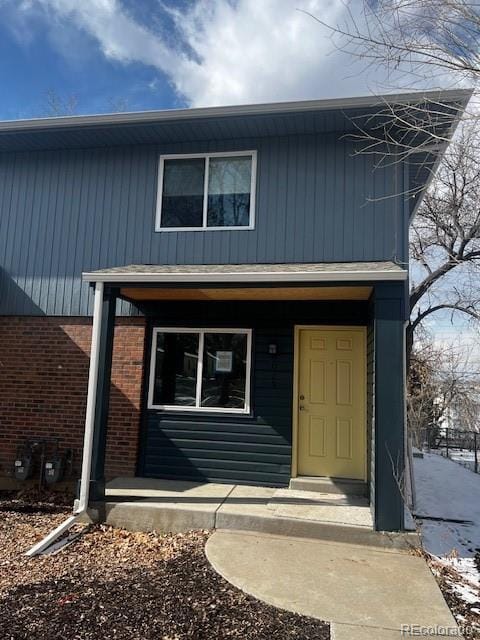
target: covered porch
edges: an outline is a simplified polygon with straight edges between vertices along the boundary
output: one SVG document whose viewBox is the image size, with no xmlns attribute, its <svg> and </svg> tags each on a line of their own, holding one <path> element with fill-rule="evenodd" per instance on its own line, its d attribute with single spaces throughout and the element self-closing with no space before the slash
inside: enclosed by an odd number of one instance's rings
<svg viewBox="0 0 480 640">
<path fill-rule="evenodd" d="M 87 419 L 93 443 L 89 484 L 89 500 L 105 503 L 107 520 L 123 512 L 133 499 L 157 510 L 149 512 L 165 519 L 174 511 L 181 512 L 185 496 L 193 511 L 214 515 L 214 526 L 219 528 L 224 517 L 245 519 L 250 508 L 279 532 L 286 523 L 301 521 L 306 528 L 321 522 L 334 528 L 358 526 L 362 530 L 398 531 L 403 529 L 404 387 L 403 341 L 405 314 L 405 271 L 392 262 L 368 263 L 265 265 L 128 266 L 83 274 L 95 289 L 95 309 Z M 104 469 L 115 304 L 118 297 L 131 303 L 147 317 L 147 338 L 144 362 L 144 404 L 136 479 L 128 479 L 132 486 L 106 485 Z M 333 388 L 334 401 L 323 395 L 322 388 Z M 212 491 L 220 497 L 209 497 L 206 506 L 201 500 Z M 185 494 L 177 488 L 192 482 Z M 144 494 L 149 491 L 161 491 L 153 496 Z M 177 483 L 173 494 L 169 482 Z M 336 483 L 342 490 L 330 491 Z M 164 482 L 153 488 L 151 482 Z"/>
</svg>

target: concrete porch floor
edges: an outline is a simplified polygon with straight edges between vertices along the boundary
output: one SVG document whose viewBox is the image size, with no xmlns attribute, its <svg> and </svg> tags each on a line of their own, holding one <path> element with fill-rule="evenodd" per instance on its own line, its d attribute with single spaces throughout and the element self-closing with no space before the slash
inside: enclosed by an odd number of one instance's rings
<svg viewBox="0 0 480 640">
<path fill-rule="evenodd" d="M 370 507 L 366 498 L 359 496 L 243 485 L 163 480 L 133 477 L 129 478 L 116 478 L 106 485 L 106 503 L 97 517 L 112 525 L 138 531 L 154 530 L 168 532 L 181 532 L 193 529 L 231 529 L 339 541 L 389 548 L 402 547 L 418 542 L 409 535 L 397 534 L 384 534 L 374 531 Z"/>
</svg>

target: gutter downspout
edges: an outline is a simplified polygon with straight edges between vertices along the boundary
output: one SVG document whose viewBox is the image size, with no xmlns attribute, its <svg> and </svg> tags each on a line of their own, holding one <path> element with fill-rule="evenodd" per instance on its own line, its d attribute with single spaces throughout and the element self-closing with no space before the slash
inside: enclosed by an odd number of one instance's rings
<svg viewBox="0 0 480 640">
<path fill-rule="evenodd" d="M 102 311 L 104 287 L 104 282 L 97 282 L 95 287 L 93 321 L 87 399 L 83 452 L 80 488 L 80 494 L 78 502 L 74 507 L 73 514 L 43 539 L 26 552 L 26 556 L 34 556 L 39 554 L 47 548 L 85 514 L 88 508 L 94 429 L 100 349 L 100 338 L 102 326 Z"/>
</svg>

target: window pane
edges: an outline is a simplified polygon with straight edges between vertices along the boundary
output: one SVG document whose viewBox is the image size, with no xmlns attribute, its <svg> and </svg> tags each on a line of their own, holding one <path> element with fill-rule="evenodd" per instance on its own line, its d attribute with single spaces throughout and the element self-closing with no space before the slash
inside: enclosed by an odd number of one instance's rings
<svg viewBox="0 0 480 640">
<path fill-rule="evenodd" d="M 157 333 L 156 360 L 153 399 L 153 405 L 164 405 L 195 406 L 196 400 L 196 388 L 198 357 L 199 335 L 195 333 L 167 333 Z"/>
<path fill-rule="evenodd" d="M 164 166 L 161 223 L 161 227 L 201 227 L 203 223 L 203 203 L 205 158 L 191 158 L 189 159 L 182 159 L 164 160 Z"/>
<path fill-rule="evenodd" d="M 204 345 L 201 406 L 208 407 L 245 408 L 246 367 L 247 345 L 247 336 L 243 334 L 232 334 L 206 333 Z"/>
<path fill-rule="evenodd" d="M 209 166 L 207 226 L 248 226 L 250 215 L 250 197 L 252 158 L 248 156 L 238 157 L 210 157 Z"/>
</svg>

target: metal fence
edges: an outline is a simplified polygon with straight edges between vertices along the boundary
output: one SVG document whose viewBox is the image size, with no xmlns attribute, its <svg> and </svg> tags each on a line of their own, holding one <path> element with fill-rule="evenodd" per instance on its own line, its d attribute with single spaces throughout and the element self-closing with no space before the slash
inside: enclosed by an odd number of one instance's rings
<svg viewBox="0 0 480 640">
<path fill-rule="evenodd" d="M 442 427 L 433 426 L 425 429 L 425 436 L 422 445 L 424 449 L 441 454 L 462 465 L 476 473 L 480 473 L 480 432 L 460 430 Z"/>
</svg>

